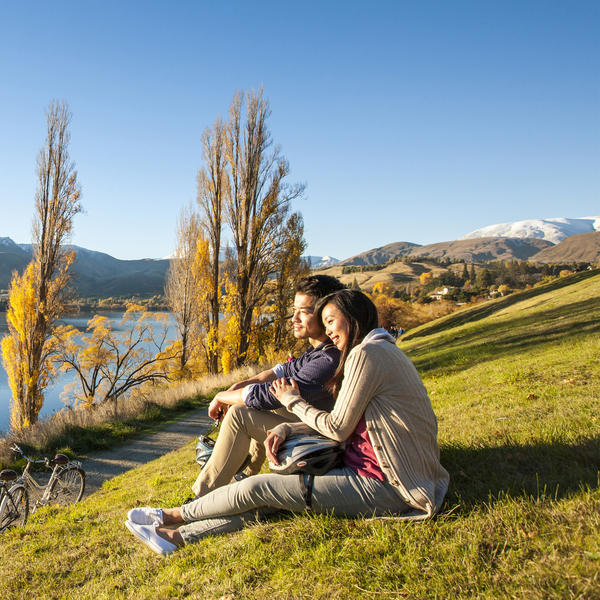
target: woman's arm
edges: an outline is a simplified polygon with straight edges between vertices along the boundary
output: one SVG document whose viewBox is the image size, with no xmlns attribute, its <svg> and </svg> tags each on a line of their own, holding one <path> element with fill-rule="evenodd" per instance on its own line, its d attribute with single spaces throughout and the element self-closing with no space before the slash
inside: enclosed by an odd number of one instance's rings
<svg viewBox="0 0 600 600">
<path fill-rule="evenodd" d="M 356 348 L 349 354 L 345 367 L 345 375 L 340 392 L 331 413 L 317 409 L 303 400 L 294 381 L 288 383 L 283 379 L 276 380 L 273 384 L 273 393 L 286 408 L 297 416 L 306 425 L 331 439 L 338 441 L 345 441 L 354 431 L 368 404 L 376 394 L 380 384 L 381 376 L 381 370 L 378 366 L 376 358 L 366 344 Z"/>
</svg>

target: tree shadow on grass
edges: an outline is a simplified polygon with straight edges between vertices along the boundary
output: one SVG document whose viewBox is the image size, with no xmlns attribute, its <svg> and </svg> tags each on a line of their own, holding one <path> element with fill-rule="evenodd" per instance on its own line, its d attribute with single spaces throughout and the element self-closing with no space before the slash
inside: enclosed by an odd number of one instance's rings
<svg viewBox="0 0 600 600">
<path fill-rule="evenodd" d="M 453 335 L 450 333 L 438 341 L 438 350 L 434 353 L 427 351 L 422 357 L 417 350 L 408 353 L 419 372 L 428 372 L 440 368 L 451 371 L 464 369 L 487 360 L 491 360 L 518 352 L 523 353 L 540 345 L 558 342 L 562 339 L 573 339 L 577 336 L 600 331 L 600 298 L 573 303 L 534 314 L 514 318 L 508 323 L 488 323 L 484 331 L 477 329 Z M 460 361 L 457 361 L 457 352 L 460 352 Z"/>
<path fill-rule="evenodd" d="M 599 485 L 600 467 L 600 435 L 574 444 L 556 443 L 535 443 L 530 445 L 508 444 L 502 446 L 481 448 L 461 446 L 441 446 L 441 462 L 450 473 L 451 481 L 446 500 L 446 507 L 461 505 L 461 511 L 469 510 L 477 505 L 493 503 L 507 494 L 514 498 L 519 497 L 536 498 L 544 495 L 557 498 L 567 497 L 578 491 L 584 486 L 595 487 Z"/>
</svg>

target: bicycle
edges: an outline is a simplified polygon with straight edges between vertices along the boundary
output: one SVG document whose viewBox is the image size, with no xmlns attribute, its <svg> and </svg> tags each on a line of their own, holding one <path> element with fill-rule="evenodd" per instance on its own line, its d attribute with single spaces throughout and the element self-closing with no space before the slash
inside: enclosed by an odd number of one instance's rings
<svg viewBox="0 0 600 600">
<path fill-rule="evenodd" d="M 18 445 L 14 444 L 10 449 L 19 454 L 28 461 L 21 478 L 30 491 L 32 496 L 37 498 L 31 510 L 32 513 L 38 508 L 50 503 L 62 505 L 80 501 L 83 495 L 85 487 L 85 472 L 78 461 L 72 461 L 63 454 L 58 454 L 51 460 L 46 457 L 37 461 L 27 456 Z M 48 481 L 44 486 L 32 476 L 30 469 L 32 464 L 44 464 L 46 468 L 53 470 Z"/>
<path fill-rule="evenodd" d="M 0 533 L 12 526 L 22 526 L 26 523 L 29 512 L 29 494 L 24 479 L 11 469 L 5 469 L 0 472 Z"/>
</svg>

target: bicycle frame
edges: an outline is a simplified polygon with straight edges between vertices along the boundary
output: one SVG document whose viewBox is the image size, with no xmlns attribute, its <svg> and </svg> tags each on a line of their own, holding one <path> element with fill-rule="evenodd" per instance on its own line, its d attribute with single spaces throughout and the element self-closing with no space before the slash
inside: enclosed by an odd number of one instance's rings
<svg viewBox="0 0 600 600">
<path fill-rule="evenodd" d="M 54 482 L 59 479 L 59 476 L 68 468 L 81 466 L 78 461 L 70 461 L 65 464 L 55 464 L 51 467 L 51 462 L 46 456 L 44 459 L 36 460 L 24 454 L 22 450 L 16 444 L 12 446 L 12 450 L 19 453 L 28 462 L 20 478 L 25 485 L 36 495 L 42 495 L 35 502 L 31 508 L 31 512 L 34 512 L 37 508 L 45 505 L 50 502 Z M 43 485 L 36 480 L 31 473 L 30 470 L 32 464 L 43 464 L 47 468 L 52 470 L 49 480 Z"/>
<path fill-rule="evenodd" d="M 64 469 L 64 467 L 60 465 L 54 465 L 49 479 L 47 483 L 43 485 L 36 480 L 30 472 L 30 466 L 32 463 L 45 464 L 46 467 L 50 468 L 48 459 L 35 461 L 25 457 L 28 462 L 21 477 L 33 491 L 34 488 L 37 493 L 41 494 L 41 498 L 35 501 L 35 503 L 31 509 L 32 513 L 35 509 L 48 503 L 50 499 L 50 492 L 53 482 Z"/>
<path fill-rule="evenodd" d="M 12 508 L 10 511 L 12 515 L 11 519 L 3 525 L 0 524 L 0 532 L 2 532 L 10 527 L 15 520 L 19 517 L 20 512 L 18 507 L 16 506 L 15 501 L 11 492 L 16 491 L 19 487 L 23 487 L 26 493 L 26 482 L 21 476 L 10 484 L 0 480 L 0 507 L 4 509 L 7 502 Z M 1 514 L 5 514 L 3 509 Z M 26 514 L 25 520 L 26 522 L 27 515 Z"/>
</svg>

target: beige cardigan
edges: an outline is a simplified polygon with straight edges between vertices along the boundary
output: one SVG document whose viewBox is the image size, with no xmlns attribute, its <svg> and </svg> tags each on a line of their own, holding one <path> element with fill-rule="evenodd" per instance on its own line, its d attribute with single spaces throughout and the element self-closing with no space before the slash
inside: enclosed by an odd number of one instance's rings
<svg viewBox="0 0 600 600">
<path fill-rule="evenodd" d="M 293 433 L 308 432 L 312 429 L 334 440 L 345 441 L 351 436 L 364 413 L 367 430 L 380 466 L 390 484 L 396 487 L 401 497 L 413 510 L 399 517 L 409 519 L 425 519 L 435 514 L 440 508 L 448 487 L 449 475 L 440 463 L 437 439 L 437 421 L 425 388 L 413 364 L 395 344 L 394 339 L 381 328 L 369 333 L 361 344 L 352 349 L 346 361 L 342 386 L 331 413 L 317 409 L 305 402 L 296 391 L 286 392 L 280 400 L 287 409 L 299 417 L 302 423 L 284 423 L 271 430 L 284 438 Z"/>
</svg>

